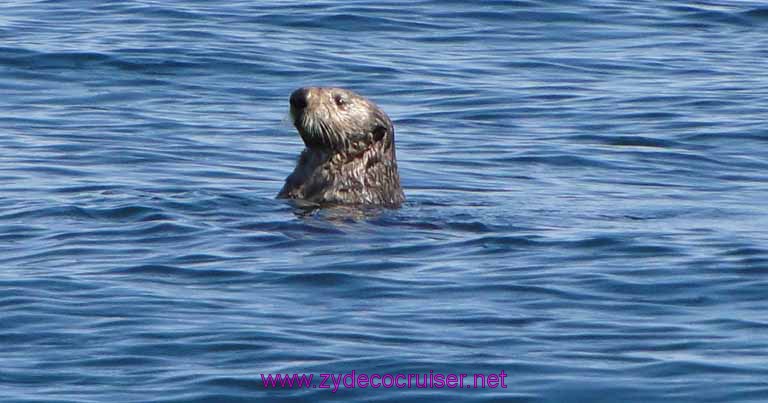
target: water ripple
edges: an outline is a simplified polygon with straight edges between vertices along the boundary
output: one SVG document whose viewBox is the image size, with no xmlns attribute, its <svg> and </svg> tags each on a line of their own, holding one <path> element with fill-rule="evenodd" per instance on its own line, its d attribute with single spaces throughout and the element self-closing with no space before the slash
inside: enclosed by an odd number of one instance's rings
<svg viewBox="0 0 768 403">
<path fill-rule="evenodd" d="M 0 303 L 1 395 L 8 401 L 85 402 L 166 402 L 293 401 L 662 402 L 757 402 L 765 400 L 766 322 L 762 314 L 768 264 L 765 209 L 768 156 L 765 152 L 767 7 L 759 1 L 674 2 L 495 0 L 482 2 L 419 0 L 392 6 L 372 2 L 212 1 L 82 3 L 38 0 L 0 4 L 0 111 Z M 298 85 L 346 86 L 371 96 L 396 123 L 399 166 L 408 201 L 401 210 L 335 208 L 314 211 L 274 198 L 303 146 L 286 119 L 287 97 Z M 349 373 L 507 373 L 507 389 L 273 389 L 262 384 L 261 373 Z"/>
</svg>

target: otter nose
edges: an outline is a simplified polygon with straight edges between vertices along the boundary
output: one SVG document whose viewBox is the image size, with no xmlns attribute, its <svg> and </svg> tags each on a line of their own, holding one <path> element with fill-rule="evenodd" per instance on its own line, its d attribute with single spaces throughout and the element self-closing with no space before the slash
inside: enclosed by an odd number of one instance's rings
<svg viewBox="0 0 768 403">
<path fill-rule="evenodd" d="M 292 93 L 290 97 L 290 104 L 292 108 L 299 110 L 303 109 L 307 106 L 307 102 L 308 90 L 304 88 L 299 88 Z"/>
</svg>

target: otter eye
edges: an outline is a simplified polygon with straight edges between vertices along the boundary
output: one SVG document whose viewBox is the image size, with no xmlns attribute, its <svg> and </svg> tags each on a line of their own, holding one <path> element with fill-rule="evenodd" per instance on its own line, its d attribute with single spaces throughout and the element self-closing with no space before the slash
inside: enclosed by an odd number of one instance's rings
<svg viewBox="0 0 768 403">
<path fill-rule="evenodd" d="M 334 95 L 334 101 L 336 104 L 336 105 L 340 107 L 345 105 L 346 104 L 346 100 L 339 94 L 335 94 L 337 95 Z"/>
</svg>

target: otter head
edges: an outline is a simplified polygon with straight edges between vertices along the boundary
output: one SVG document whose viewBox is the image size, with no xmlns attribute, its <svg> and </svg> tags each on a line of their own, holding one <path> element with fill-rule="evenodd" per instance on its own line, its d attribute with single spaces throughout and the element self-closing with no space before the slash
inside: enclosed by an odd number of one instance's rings
<svg viewBox="0 0 768 403">
<path fill-rule="evenodd" d="M 290 111 L 293 122 L 307 148 L 343 154 L 353 157 L 364 152 L 376 144 L 380 144 L 384 150 L 393 149 L 394 137 L 393 125 L 388 116 L 371 101 L 356 93 L 346 89 L 318 87 L 305 87 L 295 90 L 290 97 Z"/>
<path fill-rule="evenodd" d="M 278 197 L 303 200 L 318 204 L 355 205 L 367 205 L 397 208 L 404 202 L 405 196 L 401 188 L 395 155 L 393 124 L 386 114 L 371 101 L 351 91 L 338 88 L 306 87 L 295 90 L 290 97 L 290 116 L 306 146 L 298 160 L 295 169 L 287 179 Z"/>
</svg>

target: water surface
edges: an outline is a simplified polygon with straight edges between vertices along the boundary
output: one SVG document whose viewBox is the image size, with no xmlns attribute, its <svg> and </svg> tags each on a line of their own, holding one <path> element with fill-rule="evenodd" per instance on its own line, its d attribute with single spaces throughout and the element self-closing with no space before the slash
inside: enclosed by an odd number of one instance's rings
<svg viewBox="0 0 768 403">
<path fill-rule="evenodd" d="M 460 401 L 469 402 L 762 402 L 768 400 L 768 323 L 765 312 L 768 266 L 768 151 L 768 6 L 758 1 L 435 1 L 139 1 L 107 2 L 26 0 L 0 4 L 0 395 L 8 402 Z M 301 85 L 347 86 L 374 99 L 395 120 L 400 170 L 408 201 L 401 210 L 328 210 L 305 214 L 275 196 L 303 146 L 285 118 L 290 92 Z M 507 373 L 506 389 L 269 389 L 262 384 L 261 373 L 349 373 Z"/>
</svg>

